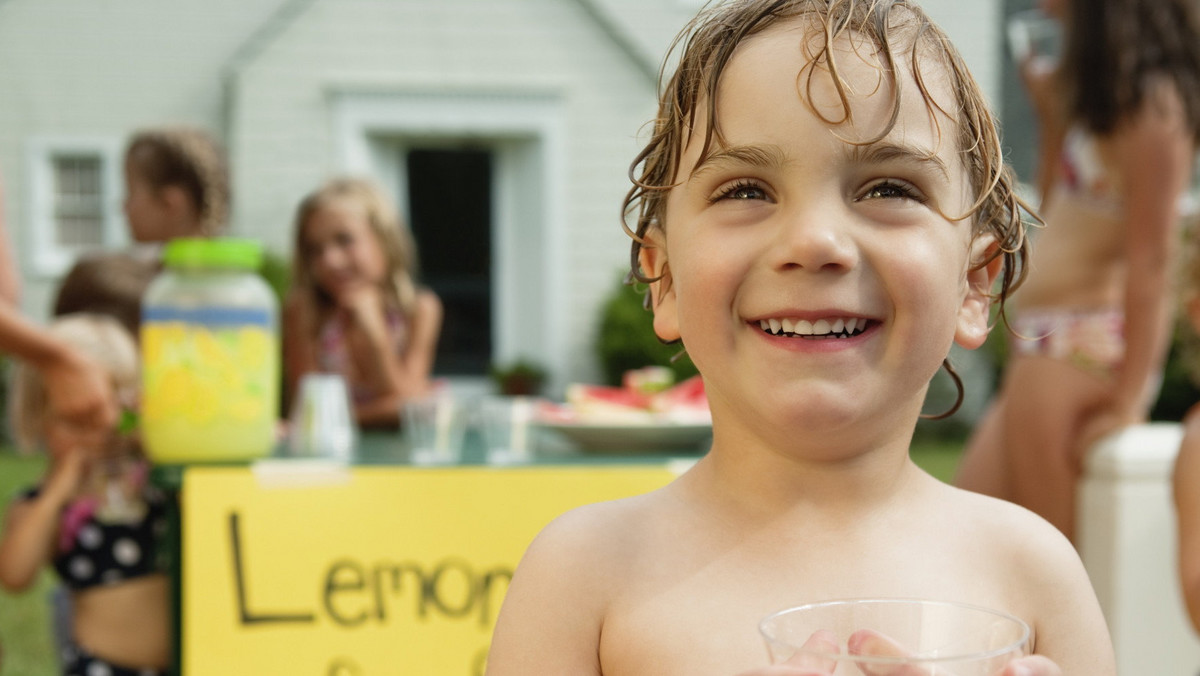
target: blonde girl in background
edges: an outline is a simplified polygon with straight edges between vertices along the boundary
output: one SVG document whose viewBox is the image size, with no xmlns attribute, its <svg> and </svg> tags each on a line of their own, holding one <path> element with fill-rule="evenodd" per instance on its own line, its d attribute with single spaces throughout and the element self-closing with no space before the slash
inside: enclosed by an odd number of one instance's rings
<svg viewBox="0 0 1200 676">
<path fill-rule="evenodd" d="M 79 443 L 70 422 L 48 407 L 45 383 L 38 371 L 20 365 L 15 375 L 10 414 L 15 435 L 21 449 L 42 448 L 49 456 L 47 472 L 40 484 L 22 493 L 10 507 L 0 542 L 0 585 L 12 593 L 28 589 L 44 566 L 53 566 L 71 599 L 71 644 L 62 661 L 65 676 L 146 676 L 165 673 L 170 660 L 170 627 L 167 577 L 163 569 L 158 542 L 166 527 L 164 496 L 148 483 L 148 465 L 132 432 L 111 428 L 104 442 L 92 445 Z M 115 393 L 114 407 L 135 408 L 139 378 L 137 351 L 131 336 L 115 319 L 101 315 L 76 314 L 56 319 L 48 330 L 57 339 L 86 355 L 106 370 Z"/>
<path fill-rule="evenodd" d="M 287 402 L 292 401 L 302 375 L 312 372 L 338 373 L 344 377 L 351 395 L 356 421 L 363 426 L 396 426 L 403 400 L 427 394 L 442 320 L 442 305 L 435 294 L 416 285 L 417 251 L 410 232 L 401 222 L 395 208 L 377 185 L 368 180 L 344 177 L 331 180 L 301 201 L 295 220 L 292 288 L 284 304 L 283 327 Z"/>
</svg>

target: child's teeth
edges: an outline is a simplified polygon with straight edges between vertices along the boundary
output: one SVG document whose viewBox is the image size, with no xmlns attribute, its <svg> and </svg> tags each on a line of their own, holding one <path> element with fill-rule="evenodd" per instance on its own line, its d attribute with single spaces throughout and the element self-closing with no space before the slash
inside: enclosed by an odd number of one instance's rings
<svg viewBox="0 0 1200 676">
<path fill-rule="evenodd" d="M 812 321 L 804 319 L 782 318 L 772 318 L 759 321 L 760 328 L 764 331 L 776 335 L 817 336 L 850 336 L 860 329 L 866 329 L 867 319 L 851 318 L 845 318 L 823 319 Z"/>
</svg>

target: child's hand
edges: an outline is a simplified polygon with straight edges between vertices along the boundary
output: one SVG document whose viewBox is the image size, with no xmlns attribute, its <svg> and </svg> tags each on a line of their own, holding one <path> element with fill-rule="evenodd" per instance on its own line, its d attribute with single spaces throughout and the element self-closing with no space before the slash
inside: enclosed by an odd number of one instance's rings
<svg viewBox="0 0 1200 676">
<path fill-rule="evenodd" d="M 43 495 L 56 504 L 65 504 L 77 494 L 85 479 L 92 460 L 92 455 L 80 446 L 72 445 L 64 452 L 57 456 L 42 487 Z"/>
<path fill-rule="evenodd" d="M 837 665 L 831 660 L 800 653 L 782 664 L 744 673 L 739 676 L 831 676 Z M 878 632 L 863 630 L 852 635 L 848 641 L 848 650 L 851 654 L 877 656 L 901 657 L 908 654 L 902 646 Z M 994 676 L 1062 676 L 1062 672 L 1054 662 L 1042 656 L 1016 657 Z M 925 676 L 930 673 L 925 667 L 900 665 L 860 665 L 860 670 L 869 676 Z M 839 649 L 834 635 L 827 632 L 816 632 L 801 649 L 838 653 Z M 934 670 L 935 676 L 956 676 L 950 672 Z"/>
<path fill-rule="evenodd" d="M 801 652 L 784 663 L 745 673 L 739 676 L 830 676 L 837 665 L 834 660 L 822 658 Z M 835 653 L 839 652 L 836 636 L 831 632 L 824 631 L 817 631 L 803 645 L 801 649 L 816 652 Z"/>
<path fill-rule="evenodd" d="M 1097 409 L 1085 419 L 1080 428 L 1075 447 L 1073 457 L 1076 469 L 1081 471 L 1089 455 L 1096 444 L 1106 437 L 1115 433 L 1127 427 L 1143 422 L 1144 418 L 1136 413 L 1136 407 L 1121 406 L 1120 404 L 1111 404 Z"/>
<path fill-rule="evenodd" d="M 379 339 L 385 339 L 387 334 L 387 327 L 384 309 L 384 300 L 382 291 L 377 285 L 364 283 L 354 285 L 345 289 L 337 298 L 338 305 L 342 308 L 350 320 L 360 327 L 363 332 L 369 336 Z"/>
<path fill-rule="evenodd" d="M 1054 662 L 1043 656 L 1033 655 L 1013 660 L 996 676 L 1062 676 L 1062 671 Z"/>
<path fill-rule="evenodd" d="M 111 380 L 105 370 L 90 359 L 66 350 L 62 359 L 46 364 L 42 369 L 51 416 L 70 424 L 64 429 L 73 435 L 73 445 L 88 447 L 98 447 L 106 438 L 118 419 L 118 408 Z"/>
</svg>

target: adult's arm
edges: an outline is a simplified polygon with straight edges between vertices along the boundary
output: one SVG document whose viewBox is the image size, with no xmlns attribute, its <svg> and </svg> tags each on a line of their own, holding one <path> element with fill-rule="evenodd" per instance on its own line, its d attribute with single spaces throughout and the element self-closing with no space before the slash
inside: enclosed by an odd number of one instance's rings
<svg viewBox="0 0 1200 676">
<path fill-rule="evenodd" d="M 93 361 L 62 342 L 43 328 L 25 319 L 12 305 L 0 304 L 0 351 L 22 360 L 40 372 L 45 383 L 51 413 L 63 419 L 74 429 L 81 443 L 87 443 L 107 433 L 116 423 L 118 412 L 111 379 L 105 370 Z"/>
<path fill-rule="evenodd" d="M 5 222 L 5 204 L 3 196 L 3 187 L 0 183 L 0 301 L 11 306 L 17 306 L 20 294 L 20 280 Z"/>
</svg>

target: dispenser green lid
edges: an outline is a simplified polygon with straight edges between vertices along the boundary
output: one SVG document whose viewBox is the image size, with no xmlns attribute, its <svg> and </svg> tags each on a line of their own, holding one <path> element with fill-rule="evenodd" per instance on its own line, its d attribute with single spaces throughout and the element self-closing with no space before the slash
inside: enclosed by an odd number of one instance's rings
<svg viewBox="0 0 1200 676">
<path fill-rule="evenodd" d="M 164 265 L 169 268 L 207 268 L 256 270 L 261 267 L 263 255 L 261 247 L 256 241 L 236 238 L 177 238 L 168 242 L 164 251 Z"/>
</svg>

